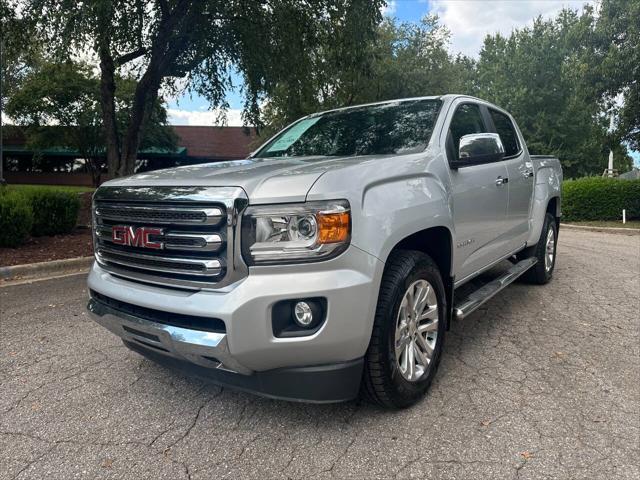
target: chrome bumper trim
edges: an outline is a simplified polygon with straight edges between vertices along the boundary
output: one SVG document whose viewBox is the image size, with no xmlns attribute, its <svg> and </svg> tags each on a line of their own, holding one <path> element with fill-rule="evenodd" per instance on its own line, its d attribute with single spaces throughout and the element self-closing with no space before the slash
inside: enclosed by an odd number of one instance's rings
<svg viewBox="0 0 640 480">
<path fill-rule="evenodd" d="M 223 333 L 194 330 L 159 323 L 133 316 L 115 309 L 99 301 L 91 298 L 87 306 L 92 319 L 123 339 L 150 349 L 156 352 L 191 362 L 204 367 L 225 370 L 246 375 L 250 375 L 254 372 L 239 363 L 231 356 L 228 348 L 227 335 Z"/>
<path fill-rule="evenodd" d="M 222 264 L 220 260 L 216 258 L 212 259 L 205 258 L 201 259 L 185 258 L 162 256 L 162 257 L 116 250 L 104 247 L 98 247 L 95 253 L 96 259 L 102 264 L 108 265 L 110 263 L 157 272 L 161 272 L 190 275 L 202 277 L 210 277 L 219 275 L 222 271 Z"/>
</svg>

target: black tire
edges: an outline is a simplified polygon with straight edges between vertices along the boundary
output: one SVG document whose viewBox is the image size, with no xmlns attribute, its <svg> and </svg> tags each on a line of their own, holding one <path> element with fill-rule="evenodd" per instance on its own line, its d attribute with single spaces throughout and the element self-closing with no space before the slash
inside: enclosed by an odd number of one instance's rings
<svg viewBox="0 0 640 480">
<path fill-rule="evenodd" d="M 550 213 L 546 213 L 544 222 L 539 240 L 537 244 L 531 247 L 526 249 L 517 256 L 521 259 L 532 257 L 536 257 L 538 262 L 521 277 L 525 281 L 529 283 L 542 285 L 547 283 L 552 279 L 556 258 L 558 232 L 555 219 Z M 545 259 L 546 255 L 546 244 L 550 229 L 552 230 L 554 239 L 553 248 L 553 258 L 549 268 L 546 267 Z"/>
<path fill-rule="evenodd" d="M 387 408 L 397 409 L 409 407 L 423 398 L 435 375 L 440 361 L 444 338 L 447 307 L 444 285 L 438 268 L 433 260 L 422 252 L 401 250 L 392 253 L 386 265 L 382 280 L 377 306 L 372 335 L 365 359 L 362 387 L 363 396 L 368 400 Z M 405 379 L 396 360 L 395 347 L 396 323 L 399 317 L 399 309 L 406 291 L 416 280 L 426 280 L 433 288 L 437 300 L 438 312 L 437 335 L 430 362 L 421 377 L 414 381 Z"/>
</svg>

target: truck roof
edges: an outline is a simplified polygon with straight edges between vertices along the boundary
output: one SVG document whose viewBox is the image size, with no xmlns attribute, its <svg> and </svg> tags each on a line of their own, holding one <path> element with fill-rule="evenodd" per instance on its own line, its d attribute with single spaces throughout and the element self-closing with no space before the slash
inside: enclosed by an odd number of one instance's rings
<svg viewBox="0 0 640 480">
<path fill-rule="evenodd" d="M 336 108 L 313 113 L 308 115 L 308 117 L 314 117 L 314 116 L 332 112 L 344 110 L 366 106 L 381 105 L 395 103 L 408 101 L 423 100 L 432 100 L 441 99 L 446 96 L 438 95 L 440 96 L 428 96 L 414 97 L 395 99 L 373 102 L 366 103 Z"/>
<path fill-rule="evenodd" d="M 444 95 L 424 96 L 400 98 L 374 102 L 372 102 L 336 108 L 313 113 L 308 115 L 307 117 L 314 117 L 318 115 L 355 108 L 366 106 L 379 105 L 410 101 L 423 100 L 451 100 L 462 97 L 488 104 L 496 106 L 485 100 L 465 94 L 442 94 Z"/>
</svg>

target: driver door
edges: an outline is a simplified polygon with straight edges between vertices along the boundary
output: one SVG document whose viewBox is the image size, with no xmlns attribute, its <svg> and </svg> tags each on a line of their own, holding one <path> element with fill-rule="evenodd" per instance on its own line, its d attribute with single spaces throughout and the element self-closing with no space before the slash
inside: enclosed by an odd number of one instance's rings
<svg viewBox="0 0 640 480">
<path fill-rule="evenodd" d="M 503 161 L 492 161 L 484 163 L 459 166 L 450 170 L 455 234 L 454 247 L 454 264 L 457 283 L 473 276 L 485 267 L 508 254 L 507 223 L 508 193 L 508 184 L 503 180 L 508 178 L 507 169 Z M 447 139 L 447 154 L 450 162 L 458 160 L 460 140 L 465 135 L 490 132 L 488 125 L 486 107 L 476 103 L 466 102 L 457 106 L 450 121 Z"/>
</svg>

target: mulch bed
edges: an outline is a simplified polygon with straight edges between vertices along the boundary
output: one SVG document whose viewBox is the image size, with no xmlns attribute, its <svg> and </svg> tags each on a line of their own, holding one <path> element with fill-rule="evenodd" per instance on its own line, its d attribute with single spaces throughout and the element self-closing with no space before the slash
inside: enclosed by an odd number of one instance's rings
<svg viewBox="0 0 640 480">
<path fill-rule="evenodd" d="M 15 248 L 6 248 L 0 247 L 0 267 L 18 265 L 89 256 L 93 255 L 91 231 L 89 227 L 91 223 L 91 200 L 93 192 L 84 192 L 79 194 L 81 203 L 76 230 L 69 234 L 46 237 L 32 237 L 22 246 Z"/>
<path fill-rule="evenodd" d="M 41 262 L 87 256 L 91 256 L 93 252 L 91 230 L 87 228 L 77 228 L 73 233 L 65 235 L 60 235 L 49 237 L 34 237 L 28 240 L 27 243 L 17 248 L 0 248 L 0 267 Z"/>
</svg>

